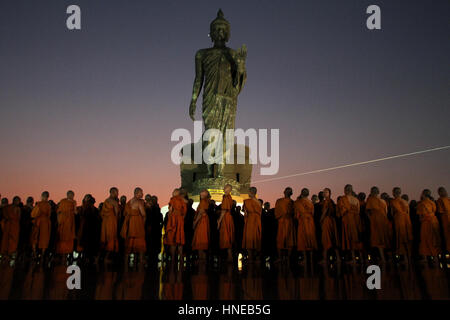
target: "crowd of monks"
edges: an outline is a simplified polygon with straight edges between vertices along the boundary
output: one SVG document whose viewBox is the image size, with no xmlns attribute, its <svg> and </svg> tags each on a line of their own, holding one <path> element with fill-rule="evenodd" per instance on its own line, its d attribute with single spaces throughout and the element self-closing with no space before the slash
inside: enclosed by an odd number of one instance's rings
<svg viewBox="0 0 450 320">
<path fill-rule="evenodd" d="M 397 187 L 392 190 L 392 197 L 373 186 L 368 197 L 363 193 L 356 194 L 350 184 L 345 186 L 343 195 L 337 197 L 336 204 L 331 198 L 331 190 L 327 188 L 312 197 L 305 187 L 296 199 L 292 199 L 293 191 L 289 186 L 284 191 L 284 196 L 276 201 L 273 209 L 269 203 L 257 198 L 257 188 L 249 187 L 249 198 L 244 201 L 242 208 L 231 198 L 232 186 L 226 184 L 221 204 L 217 205 L 207 190 L 201 191 L 198 207 L 193 210 L 193 202 L 183 188 L 175 189 L 170 200 L 167 213 L 163 219 L 157 196 L 145 195 L 140 187 L 135 189 L 133 198 L 128 201 L 125 196 L 119 197 L 119 190 L 114 187 L 110 189 L 109 197 L 96 208 L 95 199 L 89 194 L 84 197 L 81 206 L 77 206 L 72 190 L 67 192 L 67 197 L 56 203 L 49 199 L 49 194 L 46 190 L 36 204 L 30 196 L 23 205 L 19 197 L 14 197 L 11 204 L 6 198 L 1 199 L 0 214 L 0 251 L 2 260 L 31 259 L 36 262 L 45 259 L 79 259 L 88 263 L 115 263 L 124 258 L 126 264 L 156 261 L 161 257 L 168 261 L 182 260 L 203 263 L 219 259 L 233 263 L 241 254 L 247 264 L 265 260 L 277 263 L 299 262 L 322 263 L 343 261 L 350 263 L 375 259 L 381 263 L 389 260 L 401 263 L 410 263 L 412 259 L 435 261 L 447 259 L 450 248 L 450 225 L 449 220 L 450 202 L 446 189 L 441 186 L 438 190 L 439 199 L 434 200 L 430 190 L 426 189 L 422 192 L 420 201 L 411 200 Z"/>
</svg>

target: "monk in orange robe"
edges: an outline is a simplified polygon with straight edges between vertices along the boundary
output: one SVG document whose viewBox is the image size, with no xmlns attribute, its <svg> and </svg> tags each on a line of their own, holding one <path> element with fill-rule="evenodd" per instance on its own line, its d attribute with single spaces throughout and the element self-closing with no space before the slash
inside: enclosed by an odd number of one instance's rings
<svg viewBox="0 0 450 320">
<path fill-rule="evenodd" d="M 128 265 L 128 256 L 132 253 L 139 254 L 139 263 L 144 264 L 143 256 L 146 251 L 145 230 L 145 203 L 143 199 L 143 190 L 137 186 L 134 191 L 134 196 L 126 205 L 124 215 L 125 213 L 124 222 L 121 231 L 121 236 L 125 241 L 125 253 L 126 265 Z"/>
<path fill-rule="evenodd" d="M 223 199 L 221 205 L 221 212 L 220 216 L 218 220 L 219 240 L 219 245 L 220 249 L 227 249 L 227 261 L 231 262 L 233 258 L 232 251 L 233 246 L 235 242 L 235 231 L 233 218 L 231 212 L 233 205 L 233 200 L 231 196 L 232 186 L 228 183 L 224 188 L 224 192 Z"/>
<path fill-rule="evenodd" d="M 39 249 L 41 253 L 41 259 L 48 249 L 51 233 L 51 206 L 49 200 L 49 192 L 44 191 L 41 196 L 41 201 L 37 203 L 32 211 L 31 216 L 33 220 L 33 223 L 31 239 L 31 244 L 33 251 L 33 256 L 36 257 L 37 251 Z"/>
<path fill-rule="evenodd" d="M 303 252 L 303 261 L 307 261 L 307 253 L 310 253 L 309 261 L 310 261 L 312 265 L 312 251 L 318 249 L 315 227 L 314 222 L 314 205 L 312 201 L 308 199 L 309 194 L 309 190 L 305 187 L 298 198 L 294 203 L 294 207 L 295 217 L 298 221 L 297 234 L 297 250 Z"/>
<path fill-rule="evenodd" d="M 337 216 L 342 219 L 341 234 L 342 234 L 341 243 L 342 250 L 347 251 L 351 251 L 353 264 L 356 262 L 356 252 L 361 249 L 361 244 L 360 235 L 361 229 L 360 212 L 359 201 L 353 194 L 353 186 L 348 184 L 344 189 L 344 195 L 338 198 L 337 207 Z"/>
<path fill-rule="evenodd" d="M 9 255 L 13 261 L 16 257 L 19 238 L 20 226 L 20 221 L 21 211 L 19 206 L 21 201 L 21 199 L 17 196 L 13 198 L 13 203 L 2 208 L 2 218 L 0 223 L 1 231 L 2 229 L 1 247 L 0 251 L 2 255 Z"/>
<path fill-rule="evenodd" d="M 431 199 L 431 190 L 425 189 L 422 193 L 421 197 L 421 201 L 417 205 L 417 214 L 420 219 L 420 234 L 419 253 L 425 257 L 429 256 L 437 260 L 437 256 L 441 253 L 441 241 L 439 229 L 439 223 L 435 214 L 436 212 L 436 204 Z"/>
<path fill-rule="evenodd" d="M 438 216 L 440 222 L 444 247 L 447 253 L 450 253 L 450 223 L 449 219 L 450 209 L 450 199 L 448 196 L 447 190 L 443 187 L 438 188 L 438 193 L 440 197 L 436 202 L 437 206 L 437 210 Z"/>
<path fill-rule="evenodd" d="M 293 221 L 294 211 L 294 203 L 291 197 L 293 193 L 292 188 L 288 187 L 284 190 L 284 198 L 277 199 L 275 206 L 275 217 L 278 221 L 277 241 L 278 259 L 274 262 L 278 262 L 281 260 L 286 261 L 291 255 L 292 248 L 295 246 L 295 234 Z M 283 254 L 287 251 L 287 255 Z"/>
<path fill-rule="evenodd" d="M 119 251 L 118 232 L 118 223 L 120 211 L 119 208 L 118 197 L 119 191 L 117 187 L 112 187 L 109 192 L 110 192 L 110 196 L 103 203 L 100 215 L 102 220 L 100 239 L 101 246 L 104 251 L 106 255 L 105 259 L 105 263 L 110 260 L 111 254 Z"/>
<path fill-rule="evenodd" d="M 231 214 L 231 210 L 233 207 L 233 199 L 231 196 L 231 192 L 233 188 L 230 184 L 226 184 L 223 190 L 224 194 L 222 198 L 222 202 L 220 206 L 220 215 L 218 220 L 217 218 L 217 228 L 219 231 L 219 248 L 227 250 L 227 261 L 230 262 L 233 260 L 233 248 L 235 241 L 235 237 L 233 216 Z"/>
<path fill-rule="evenodd" d="M 256 198 L 257 190 L 254 186 L 249 189 L 249 199 L 244 200 L 243 210 L 245 214 L 244 217 L 244 228 L 243 235 L 242 248 L 247 250 L 249 255 L 248 261 L 252 263 L 255 257 L 255 253 L 259 254 L 261 250 L 261 219 L 262 209 L 261 202 Z"/>
<path fill-rule="evenodd" d="M 328 187 L 323 190 L 323 196 L 322 211 L 320 220 L 321 230 L 321 236 L 323 252 L 323 258 L 322 263 L 325 263 L 328 259 L 328 251 L 331 249 L 335 250 L 336 258 L 337 261 L 340 261 L 339 244 L 339 240 L 337 227 L 336 220 L 336 206 L 334 202 L 331 198 L 331 191 Z"/>
<path fill-rule="evenodd" d="M 67 255 L 73 252 L 74 247 L 75 233 L 75 215 L 77 212 L 77 207 L 76 203 L 74 199 L 74 191 L 67 191 L 67 198 L 61 200 L 58 205 L 57 210 L 57 219 L 58 223 L 56 245 L 56 254 Z"/>
<path fill-rule="evenodd" d="M 387 216 L 387 205 L 385 201 L 379 197 L 380 192 L 378 187 L 372 187 L 371 192 L 367 200 L 366 206 L 365 210 L 370 222 L 370 244 L 371 248 L 377 248 L 379 252 L 381 260 L 384 264 L 385 260 L 384 249 L 390 248 L 389 226 L 389 222 Z"/>
<path fill-rule="evenodd" d="M 209 248 L 210 226 L 209 218 L 207 212 L 209 207 L 210 197 L 209 192 L 205 189 L 200 192 L 200 202 L 197 208 L 193 223 L 194 233 L 192 243 L 192 250 L 198 251 L 200 261 L 206 261 L 206 252 Z"/>
<path fill-rule="evenodd" d="M 409 206 L 405 200 L 401 198 L 401 190 L 398 186 L 393 189 L 393 195 L 394 199 L 391 200 L 391 208 L 394 222 L 395 242 L 395 253 L 398 255 L 403 255 L 408 263 L 409 265 L 412 249 L 413 237 Z"/>
<path fill-rule="evenodd" d="M 184 189 L 175 189 L 170 200 L 169 204 L 168 219 L 167 224 L 165 229 L 164 240 L 164 244 L 170 246 L 170 253 L 172 261 L 175 261 L 175 255 L 178 253 L 180 261 L 183 259 L 183 247 L 185 243 L 184 221 L 187 211 L 187 206 L 186 193 Z"/>
</svg>

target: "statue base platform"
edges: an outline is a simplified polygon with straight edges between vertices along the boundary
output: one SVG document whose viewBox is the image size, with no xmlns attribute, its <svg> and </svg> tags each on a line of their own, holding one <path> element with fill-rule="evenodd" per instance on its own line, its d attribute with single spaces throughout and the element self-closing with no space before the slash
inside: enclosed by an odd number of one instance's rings
<svg viewBox="0 0 450 320">
<path fill-rule="evenodd" d="M 249 148 L 245 146 L 245 164 L 237 164 L 237 145 L 235 145 L 235 159 L 234 164 L 225 164 L 223 171 L 221 176 L 210 177 L 208 171 L 207 165 L 203 163 L 201 164 L 194 164 L 194 159 L 192 159 L 191 164 L 182 163 L 180 166 L 181 182 L 181 187 L 187 190 L 190 198 L 195 202 L 199 201 L 199 195 L 201 190 L 206 189 L 210 192 L 211 198 L 217 202 L 222 202 L 223 189 L 226 184 L 229 184 L 233 186 L 232 197 L 236 202 L 241 204 L 244 200 L 248 198 L 248 191 L 251 182 L 252 164 L 249 163 Z M 191 144 L 192 156 L 194 153 L 194 144 Z"/>
</svg>

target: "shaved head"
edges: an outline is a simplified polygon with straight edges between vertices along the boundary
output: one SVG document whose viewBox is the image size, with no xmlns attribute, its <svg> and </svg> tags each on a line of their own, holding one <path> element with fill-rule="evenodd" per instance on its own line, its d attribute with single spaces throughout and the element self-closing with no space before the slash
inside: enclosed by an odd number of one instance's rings
<svg viewBox="0 0 450 320">
<path fill-rule="evenodd" d="M 447 190 L 443 187 L 439 187 L 438 189 L 438 193 L 440 197 L 444 197 L 442 198 L 448 197 L 448 195 Z"/>
<path fill-rule="evenodd" d="M 110 193 L 110 197 L 113 198 L 117 198 L 119 193 L 119 192 L 118 188 L 114 187 L 112 187 L 112 189 L 111 187 L 109 191 Z"/>
<path fill-rule="evenodd" d="M 200 193 L 200 198 L 202 199 L 206 199 L 210 198 L 210 194 L 208 190 L 206 189 L 202 189 Z"/>
<path fill-rule="evenodd" d="M 353 192 L 353 186 L 351 184 L 347 184 L 344 188 L 344 193 L 347 195 L 351 195 Z"/>
<path fill-rule="evenodd" d="M 143 192 L 142 188 L 138 187 L 136 187 L 134 191 L 134 194 L 135 198 L 140 199 L 143 197 Z"/>
<path fill-rule="evenodd" d="M 19 196 L 15 196 L 13 199 L 13 205 L 18 206 L 21 202 L 21 198 Z"/>
<path fill-rule="evenodd" d="M 380 192 L 378 187 L 375 186 L 371 188 L 371 195 L 378 195 Z"/>
<path fill-rule="evenodd" d="M 394 197 L 400 197 L 402 192 L 400 187 L 394 187 L 392 192 Z"/>
<path fill-rule="evenodd" d="M 303 188 L 301 191 L 301 196 L 304 197 L 308 197 L 309 195 L 309 190 L 307 188 Z"/>
<path fill-rule="evenodd" d="M 424 189 L 422 193 L 422 197 L 423 196 L 427 198 L 431 198 L 431 191 L 428 189 Z"/>
<path fill-rule="evenodd" d="M 226 184 L 224 187 L 224 192 L 228 193 L 232 191 L 232 185 L 230 184 Z"/>
<path fill-rule="evenodd" d="M 285 197 L 288 197 L 292 196 L 293 192 L 292 188 L 290 187 L 286 187 L 284 191 L 284 193 Z"/>
<path fill-rule="evenodd" d="M 117 187 L 111 187 L 109 191 L 110 193 L 117 192 L 118 194 L 119 191 Z"/>
</svg>

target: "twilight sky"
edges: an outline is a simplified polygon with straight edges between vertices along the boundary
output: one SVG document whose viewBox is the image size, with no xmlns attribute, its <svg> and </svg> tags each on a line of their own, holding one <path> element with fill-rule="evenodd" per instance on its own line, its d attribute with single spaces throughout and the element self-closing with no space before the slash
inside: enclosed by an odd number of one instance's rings
<svg viewBox="0 0 450 320">
<path fill-rule="evenodd" d="M 239 98 L 236 128 L 280 128 L 280 177 L 292 174 L 450 145 L 450 82 L 449 1 L 382 1 L 378 0 L 314 1 L 264 1 L 260 0 L 230 1 L 58 0 L 1 0 L 0 7 L 0 193 L 5 197 L 33 195 L 37 200 L 42 190 L 48 190 L 55 201 L 59 201 L 68 189 L 74 190 L 79 201 L 84 193 L 92 193 L 99 203 L 107 197 L 109 187 L 118 186 L 121 193 L 130 197 L 135 186 L 143 187 L 145 193 L 156 194 L 162 206 L 167 203 L 171 190 L 180 185 L 179 168 L 170 161 L 171 133 L 176 128 L 194 129 L 188 110 L 194 76 L 194 57 L 196 50 L 210 46 L 209 25 L 220 7 L 231 24 L 230 47 L 237 48 L 244 43 L 248 46 L 247 83 Z M 367 191 L 373 184 L 390 193 L 393 186 L 399 186 L 414 199 L 424 187 L 431 188 L 435 196 L 438 185 L 450 186 L 450 149 L 362 166 L 257 184 L 259 196 L 273 203 L 287 185 L 292 186 L 296 197 L 303 186 L 316 193 L 325 187 L 332 188 L 334 198 L 341 193 L 345 183 L 352 183 L 357 191 Z M 69 31 L 66 27 L 66 7 L 71 4 L 80 5 L 82 13 L 82 31 Z M 366 27 L 366 7 L 372 4 L 381 6 L 382 31 L 369 31 Z M 273 177 L 261 176 L 256 165 L 253 177 L 254 181 Z M 201 100 L 198 101 L 197 118 L 201 117 Z"/>
</svg>

